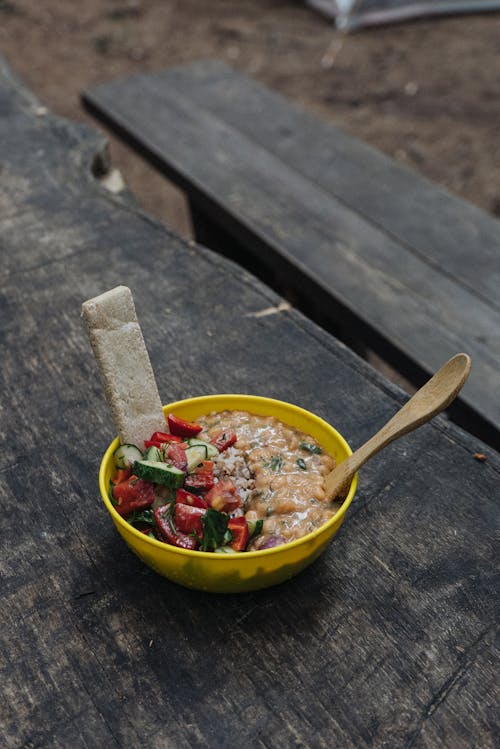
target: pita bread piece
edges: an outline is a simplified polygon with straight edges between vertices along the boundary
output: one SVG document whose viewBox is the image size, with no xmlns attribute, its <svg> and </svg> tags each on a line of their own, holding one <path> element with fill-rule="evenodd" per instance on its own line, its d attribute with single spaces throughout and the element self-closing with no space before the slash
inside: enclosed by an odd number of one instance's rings
<svg viewBox="0 0 500 749">
<path fill-rule="evenodd" d="M 86 329 L 99 369 L 108 403 L 122 444 L 133 444 L 144 450 L 144 443 L 154 431 L 165 431 L 165 419 L 152 367 L 136 314 L 132 293 L 127 286 L 119 286 L 83 303 L 82 315 Z"/>
</svg>

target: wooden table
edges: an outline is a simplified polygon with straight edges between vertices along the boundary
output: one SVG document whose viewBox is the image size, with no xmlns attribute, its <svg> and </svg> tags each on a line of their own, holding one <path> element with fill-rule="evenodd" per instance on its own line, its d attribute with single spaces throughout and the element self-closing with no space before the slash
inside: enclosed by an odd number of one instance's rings
<svg viewBox="0 0 500 749">
<path fill-rule="evenodd" d="M 494 643 L 499 573 L 493 549 L 500 471 L 499 455 L 442 418 L 388 448 L 363 469 L 358 494 L 339 536 L 315 564 L 287 584 L 258 593 L 223 597 L 186 590 L 162 579 L 140 563 L 118 537 L 98 496 L 97 473 L 100 457 L 114 432 L 80 317 L 81 302 L 123 281 L 132 288 L 163 400 L 209 392 L 236 391 L 264 394 L 296 402 L 333 422 L 354 446 L 372 434 L 405 399 L 403 393 L 294 309 L 262 315 L 264 309 L 276 308 L 280 298 L 238 266 L 201 247 L 187 244 L 142 212 L 128 199 L 110 195 L 92 176 L 91 168 L 105 143 L 93 131 L 54 117 L 0 64 L 0 242 L 2 258 L 0 297 L 1 392 L 0 522 L 1 654 L 0 746 L 5 747 L 369 747 L 494 747 L 498 719 L 498 689 Z"/>
</svg>

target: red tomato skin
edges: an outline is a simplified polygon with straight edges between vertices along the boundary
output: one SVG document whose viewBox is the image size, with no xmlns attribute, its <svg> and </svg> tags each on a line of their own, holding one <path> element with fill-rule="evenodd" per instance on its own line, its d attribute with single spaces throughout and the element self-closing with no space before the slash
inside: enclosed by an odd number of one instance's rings
<svg viewBox="0 0 500 749">
<path fill-rule="evenodd" d="M 124 469 L 118 469 L 116 476 L 112 479 L 112 483 L 116 485 L 121 483 L 129 479 L 131 475 L 132 471 L 130 466 Z"/>
<path fill-rule="evenodd" d="M 220 452 L 222 452 L 234 444 L 237 440 L 237 436 L 235 432 L 231 430 L 223 430 L 212 439 L 211 442 Z"/>
<path fill-rule="evenodd" d="M 150 440 L 153 441 L 157 441 L 161 443 L 164 442 L 173 441 L 177 441 L 177 438 L 173 437 L 169 433 L 158 431 L 156 431 L 151 435 Z"/>
<path fill-rule="evenodd" d="M 181 437 L 194 437 L 202 431 L 202 427 L 196 423 L 188 422 L 178 417 L 173 414 L 169 414 L 167 418 L 168 423 L 171 434 Z"/>
<path fill-rule="evenodd" d="M 187 460 L 185 450 L 180 443 L 172 443 L 166 448 L 165 454 L 166 462 L 170 462 L 175 467 L 184 472 L 188 471 L 187 470 Z"/>
<path fill-rule="evenodd" d="M 219 511 L 229 513 L 240 507 L 242 503 L 234 482 L 230 479 L 222 479 L 210 489 L 204 497 L 209 506 Z"/>
<path fill-rule="evenodd" d="M 187 475 L 184 482 L 184 487 L 187 489 L 202 490 L 210 490 L 214 485 L 213 461 L 202 461 L 201 465 L 195 469 L 193 473 Z"/>
<path fill-rule="evenodd" d="M 197 548 L 198 543 L 197 539 L 174 530 L 172 528 L 168 517 L 170 513 L 170 506 L 162 506 L 154 510 L 155 522 L 163 540 L 172 545 L 182 548 L 193 550 Z"/>
<path fill-rule="evenodd" d="M 176 504 L 185 504 L 193 507 L 204 508 L 204 509 L 208 508 L 208 504 L 202 496 L 196 495 L 189 492 L 181 488 L 177 489 L 176 496 Z"/>
<path fill-rule="evenodd" d="M 233 538 L 229 545 L 236 551 L 243 551 L 245 550 L 249 540 L 249 533 L 248 524 L 246 518 L 242 516 L 243 517 L 230 518 L 228 524 L 229 529 L 233 535 Z"/>
<path fill-rule="evenodd" d="M 139 479 L 132 474 L 129 479 L 120 483 L 115 485 L 113 489 L 113 498 L 117 504 L 115 508 L 118 513 L 123 516 L 128 514 L 135 510 L 140 510 L 145 509 L 151 506 L 155 497 L 154 485 L 142 479 Z"/>
<path fill-rule="evenodd" d="M 157 431 L 152 434 L 149 440 L 145 440 L 145 447 L 148 448 L 152 446 L 158 447 L 160 449 L 164 449 L 167 444 L 181 442 L 181 438 L 177 436 L 168 433 L 162 432 Z"/>
<path fill-rule="evenodd" d="M 203 531 L 201 519 L 206 514 L 206 509 L 197 507 L 190 506 L 186 504 L 176 504 L 175 509 L 175 525 L 178 529 L 180 531 L 187 534 L 195 533 L 201 538 Z"/>
<path fill-rule="evenodd" d="M 213 475 L 205 474 L 189 474 L 186 478 L 184 484 L 187 489 L 196 490 L 210 490 L 214 485 L 214 480 Z"/>
</svg>

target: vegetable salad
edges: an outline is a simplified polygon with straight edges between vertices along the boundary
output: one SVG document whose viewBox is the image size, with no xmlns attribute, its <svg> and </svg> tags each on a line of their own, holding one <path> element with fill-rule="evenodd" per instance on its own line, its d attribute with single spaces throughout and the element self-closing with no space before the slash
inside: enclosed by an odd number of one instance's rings
<svg viewBox="0 0 500 749">
<path fill-rule="evenodd" d="M 198 438 L 203 426 L 170 414 L 167 419 L 169 432 L 156 432 L 144 443 L 144 450 L 135 445 L 121 445 L 114 453 L 117 470 L 111 481 L 110 496 L 116 511 L 142 533 L 161 541 L 181 548 L 218 553 L 244 552 L 262 531 L 263 521 L 259 519 L 247 519 L 244 514 L 242 499 L 233 478 L 214 475 L 214 465 L 219 455 L 236 443 L 238 435 L 232 430 L 223 430 L 206 440 Z"/>
</svg>

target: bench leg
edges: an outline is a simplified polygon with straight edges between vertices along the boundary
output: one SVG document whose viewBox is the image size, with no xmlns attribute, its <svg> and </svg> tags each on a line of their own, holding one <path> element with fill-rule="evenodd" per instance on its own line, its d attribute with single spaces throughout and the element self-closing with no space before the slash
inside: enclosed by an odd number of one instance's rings
<svg viewBox="0 0 500 749">
<path fill-rule="evenodd" d="M 227 230 L 207 216 L 206 212 L 190 201 L 191 219 L 196 242 L 237 263 L 290 301 L 291 289 L 282 283 L 281 273 L 277 272 L 274 265 L 270 266 L 262 258 L 265 253 L 259 252 L 258 248 L 251 248 L 255 242 L 252 236 L 239 238 L 238 234 L 242 231 L 240 227 L 235 227 L 234 233 Z"/>
<path fill-rule="evenodd" d="M 246 254 L 244 248 L 236 242 L 233 237 L 216 223 L 210 219 L 204 211 L 199 209 L 191 200 L 189 204 L 194 235 L 196 242 L 209 248 L 225 256 L 236 253 L 242 255 Z"/>
</svg>

